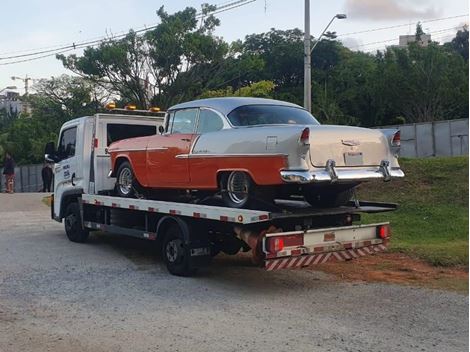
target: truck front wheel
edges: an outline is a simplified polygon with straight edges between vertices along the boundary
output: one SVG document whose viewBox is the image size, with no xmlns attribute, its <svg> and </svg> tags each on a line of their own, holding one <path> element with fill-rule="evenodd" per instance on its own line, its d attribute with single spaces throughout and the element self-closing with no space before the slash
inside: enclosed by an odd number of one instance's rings
<svg viewBox="0 0 470 352">
<path fill-rule="evenodd" d="M 83 228 L 82 224 L 80 211 L 78 203 L 75 201 L 71 203 L 66 207 L 64 221 L 64 225 L 66 234 L 69 240 L 73 242 L 82 243 L 87 240 L 89 235 L 89 231 Z"/>
<path fill-rule="evenodd" d="M 165 234 L 162 249 L 162 257 L 166 265 L 169 272 L 174 275 L 181 276 L 191 276 L 196 272 L 196 268 L 192 267 L 190 261 L 190 252 L 188 246 L 185 242 L 182 232 L 178 225 L 172 223 L 168 228 Z"/>
</svg>

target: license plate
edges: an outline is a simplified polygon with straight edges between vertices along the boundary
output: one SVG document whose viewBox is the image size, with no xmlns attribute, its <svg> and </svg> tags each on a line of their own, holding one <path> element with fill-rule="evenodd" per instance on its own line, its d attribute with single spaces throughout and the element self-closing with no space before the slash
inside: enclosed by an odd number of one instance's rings
<svg viewBox="0 0 470 352">
<path fill-rule="evenodd" d="M 348 153 L 344 153 L 345 165 L 348 166 L 358 166 L 363 165 L 363 156 L 362 152 L 346 152 Z"/>
</svg>

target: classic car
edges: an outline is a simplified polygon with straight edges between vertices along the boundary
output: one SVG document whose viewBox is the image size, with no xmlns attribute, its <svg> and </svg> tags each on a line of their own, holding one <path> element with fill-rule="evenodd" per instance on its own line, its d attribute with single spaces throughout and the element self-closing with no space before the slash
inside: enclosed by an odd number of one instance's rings
<svg viewBox="0 0 470 352">
<path fill-rule="evenodd" d="M 385 134 L 382 130 L 345 126 L 321 125 L 308 111 L 295 104 L 270 99 L 234 97 L 195 100 L 173 106 L 167 112 L 164 124 L 157 135 L 122 140 L 112 144 L 109 148 L 112 166 L 110 177 L 116 177 L 116 193 L 122 197 L 136 197 L 136 192 L 176 189 L 197 194 L 220 193 L 225 205 L 238 208 L 247 207 L 254 201 L 271 202 L 275 199 L 293 196 L 303 196 L 307 202 L 316 207 L 327 207 L 343 205 L 351 199 L 355 187 L 362 182 L 377 179 L 386 181 L 404 176 L 396 158 L 400 140 L 397 130 Z"/>
</svg>

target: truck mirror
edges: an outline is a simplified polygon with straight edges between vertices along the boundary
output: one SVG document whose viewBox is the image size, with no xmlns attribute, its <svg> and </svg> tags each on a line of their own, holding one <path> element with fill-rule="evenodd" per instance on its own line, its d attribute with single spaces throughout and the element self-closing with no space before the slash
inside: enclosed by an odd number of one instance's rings
<svg viewBox="0 0 470 352">
<path fill-rule="evenodd" d="M 54 162 L 54 163 L 58 161 L 57 154 L 56 156 L 55 143 L 53 142 L 48 142 L 45 147 L 45 151 L 44 152 L 45 156 L 45 160 L 49 162 Z"/>
<path fill-rule="evenodd" d="M 163 126 L 161 124 L 158 128 L 159 133 L 162 134 L 163 134 L 165 130 Z"/>
</svg>

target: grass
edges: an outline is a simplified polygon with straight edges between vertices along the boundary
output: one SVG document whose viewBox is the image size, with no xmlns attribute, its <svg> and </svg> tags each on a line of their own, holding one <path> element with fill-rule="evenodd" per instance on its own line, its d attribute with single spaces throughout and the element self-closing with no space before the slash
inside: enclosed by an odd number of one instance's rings
<svg viewBox="0 0 470 352">
<path fill-rule="evenodd" d="M 433 265 L 448 266 L 463 266 L 468 269 L 469 210 L 468 205 L 469 196 L 468 179 L 468 157 L 451 157 L 447 158 L 401 159 L 400 164 L 407 175 L 404 179 L 388 183 L 378 182 L 373 182 L 361 185 L 358 191 L 359 199 L 393 202 L 399 203 L 400 207 L 397 211 L 391 213 L 377 214 L 367 214 L 362 219 L 368 222 L 377 221 L 390 221 L 392 226 L 392 233 L 391 250 L 402 252 L 425 260 Z"/>
</svg>

